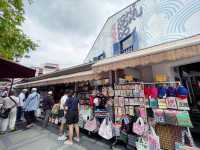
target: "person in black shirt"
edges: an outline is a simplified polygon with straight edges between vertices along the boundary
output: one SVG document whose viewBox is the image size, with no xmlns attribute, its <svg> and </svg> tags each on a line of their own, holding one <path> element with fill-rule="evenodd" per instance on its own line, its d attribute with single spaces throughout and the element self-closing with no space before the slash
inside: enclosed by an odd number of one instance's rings
<svg viewBox="0 0 200 150">
<path fill-rule="evenodd" d="M 46 128 L 48 124 L 49 116 L 50 118 L 52 108 L 54 104 L 54 102 L 52 94 L 53 94 L 52 91 L 49 91 L 47 96 L 44 98 L 43 103 L 43 108 L 45 115 L 45 117 L 43 123 L 43 127 Z"/>
<path fill-rule="evenodd" d="M 65 143 L 65 144 L 69 145 L 73 144 L 73 132 L 75 127 L 76 134 L 76 138 L 74 138 L 74 140 L 78 142 L 80 141 L 79 130 L 79 124 L 78 126 L 79 118 L 79 99 L 72 95 L 75 93 L 71 90 L 70 90 L 68 94 L 68 98 L 65 104 L 66 116 L 66 121 L 69 126 L 69 138 Z"/>
</svg>

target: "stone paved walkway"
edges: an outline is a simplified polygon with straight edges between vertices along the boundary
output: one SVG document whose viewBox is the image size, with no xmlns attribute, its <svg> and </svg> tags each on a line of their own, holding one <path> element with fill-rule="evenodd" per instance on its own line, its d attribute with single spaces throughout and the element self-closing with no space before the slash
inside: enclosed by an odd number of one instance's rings
<svg viewBox="0 0 200 150">
<path fill-rule="evenodd" d="M 28 130 L 22 131 L 24 130 L 19 130 L 15 132 L 11 133 L 8 133 L 4 135 L 0 135 L 0 150 L 111 150 L 110 145 L 93 138 L 90 138 L 85 135 L 81 135 L 81 142 L 70 146 L 66 145 L 62 142 L 57 141 L 57 135 L 51 131 L 43 129 L 39 126 L 35 125 L 34 127 Z M 117 148 L 113 148 L 116 149 L 125 149 L 121 147 Z"/>
</svg>

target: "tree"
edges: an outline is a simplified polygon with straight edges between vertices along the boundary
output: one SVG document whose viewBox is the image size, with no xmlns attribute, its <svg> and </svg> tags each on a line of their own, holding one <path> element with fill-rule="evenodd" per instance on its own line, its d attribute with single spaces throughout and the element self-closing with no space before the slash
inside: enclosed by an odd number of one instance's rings
<svg viewBox="0 0 200 150">
<path fill-rule="evenodd" d="M 27 53 L 32 50 L 35 50 L 38 45 L 34 42 L 25 34 L 23 32 L 21 28 L 21 26 L 25 19 L 24 14 L 24 7 L 23 0 L 0 0 L 0 56 L 4 57 L 8 59 L 13 59 L 17 57 L 22 57 Z"/>
</svg>

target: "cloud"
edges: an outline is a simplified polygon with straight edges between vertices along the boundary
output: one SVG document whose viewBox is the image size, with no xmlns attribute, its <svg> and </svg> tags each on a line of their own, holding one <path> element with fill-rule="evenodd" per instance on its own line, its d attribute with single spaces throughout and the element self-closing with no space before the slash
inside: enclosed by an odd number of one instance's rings
<svg viewBox="0 0 200 150">
<path fill-rule="evenodd" d="M 26 20 L 23 26 L 24 32 L 37 41 L 40 46 L 36 51 L 30 53 L 31 59 L 23 59 L 20 63 L 30 66 L 38 66 L 46 62 L 57 63 L 61 65 L 61 67 L 67 67 L 78 64 L 82 63 L 93 43 L 101 29 L 107 18 L 119 10 L 128 5 L 133 1 L 129 0 L 66 0 L 58 0 L 54 1 L 50 0 L 35 0 L 32 5 L 25 3 Z"/>
</svg>

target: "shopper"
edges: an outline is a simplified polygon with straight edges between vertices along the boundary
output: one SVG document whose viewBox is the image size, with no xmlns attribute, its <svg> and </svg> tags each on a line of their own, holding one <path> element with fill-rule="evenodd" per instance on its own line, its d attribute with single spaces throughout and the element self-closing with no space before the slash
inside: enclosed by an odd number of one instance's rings
<svg viewBox="0 0 200 150">
<path fill-rule="evenodd" d="M 5 118 L 0 118 L 0 127 L 1 133 L 5 133 L 7 130 L 8 128 L 11 131 L 15 131 L 16 116 L 17 114 L 17 105 L 19 102 L 19 98 L 15 96 L 14 91 L 10 91 L 9 96 L 6 97 L 1 99 L 3 104 L 3 106 L 2 106 L 5 110 L 9 110 L 8 112 L 8 116 Z"/>
<path fill-rule="evenodd" d="M 71 89 L 68 94 L 68 98 L 65 104 L 66 116 L 66 120 L 69 127 L 69 138 L 65 143 L 65 144 L 69 145 L 73 144 L 73 135 L 74 127 L 76 132 L 76 138 L 75 136 L 74 140 L 78 142 L 80 141 L 79 128 L 78 122 L 79 120 L 79 101 L 77 97 L 73 96 L 74 93 Z"/>
<path fill-rule="evenodd" d="M 52 108 L 54 104 L 53 96 L 53 92 L 51 91 L 49 91 L 47 96 L 44 98 L 43 103 L 43 108 L 45 115 L 45 117 L 43 123 L 43 127 L 46 128 L 48 124 L 49 118 L 50 117 Z"/>
<path fill-rule="evenodd" d="M 26 98 L 26 96 L 25 96 L 28 90 L 27 89 L 23 89 L 21 93 L 20 93 L 18 97 L 19 97 L 19 101 L 17 109 L 17 121 L 21 121 L 21 119 L 23 112 L 24 102 Z"/>
<path fill-rule="evenodd" d="M 58 139 L 59 141 L 63 141 L 67 139 L 66 134 L 64 132 L 64 127 L 66 123 L 65 113 L 64 106 L 66 102 L 66 101 L 68 98 L 68 90 L 65 90 L 64 94 L 61 98 L 60 103 L 60 107 L 59 116 L 61 119 L 61 123 L 59 131 L 59 135 Z"/>
<path fill-rule="evenodd" d="M 26 128 L 31 128 L 33 126 L 33 122 L 36 120 L 35 115 L 35 111 L 39 108 L 40 96 L 37 92 L 37 89 L 36 88 L 32 88 L 31 92 L 25 102 L 24 107 L 24 111 L 25 111 L 24 113 L 27 124 Z"/>
</svg>

